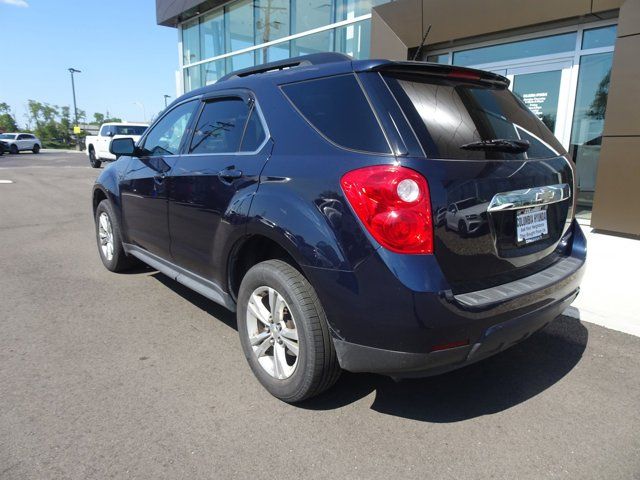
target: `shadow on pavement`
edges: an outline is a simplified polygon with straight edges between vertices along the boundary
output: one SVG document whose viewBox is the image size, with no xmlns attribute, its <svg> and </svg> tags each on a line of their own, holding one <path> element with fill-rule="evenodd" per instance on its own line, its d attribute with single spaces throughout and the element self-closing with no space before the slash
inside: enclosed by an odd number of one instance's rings
<svg viewBox="0 0 640 480">
<path fill-rule="evenodd" d="M 296 407 L 311 410 L 329 410 L 344 407 L 374 392 L 376 396 L 371 408 L 381 413 L 415 420 L 438 423 L 456 422 L 502 411 L 522 403 L 549 388 L 569 373 L 580 360 L 587 345 L 588 332 L 579 319 L 579 311 L 572 308 L 572 316 L 562 315 L 544 329 L 523 342 L 499 354 L 459 370 L 433 377 L 396 382 L 387 377 L 370 374 L 356 374 L 344 372 L 336 385 L 327 392 Z M 164 275 L 156 271 L 151 276 L 188 301 L 233 329 L 237 330 L 235 314 Z M 144 273 L 147 269 L 141 268 L 130 272 Z"/>
<path fill-rule="evenodd" d="M 384 376 L 344 373 L 336 385 L 329 391 L 300 405 L 301 409 L 324 410 L 339 408 L 354 402 L 375 391 L 376 396 L 371 408 L 381 413 L 417 420 L 438 423 L 456 422 L 502 411 L 517 405 L 537 395 L 553 385 L 571 371 L 581 358 L 588 340 L 588 331 L 577 319 L 566 316 L 561 316 L 544 329 L 523 342 L 495 356 L 459 370 L 429 378 L 396 382 Z"/>
<path fill-rule="evenodd" d="M 236 318 L 235 313 L 231 312 L 224 307 L 219 305 L 176 281 L 159 272 L 155 271 L 151 276 L 192 304 L 199 308 L 216 319 L 222 322 L 229 327 L 237 331 Z"/>
</svg>

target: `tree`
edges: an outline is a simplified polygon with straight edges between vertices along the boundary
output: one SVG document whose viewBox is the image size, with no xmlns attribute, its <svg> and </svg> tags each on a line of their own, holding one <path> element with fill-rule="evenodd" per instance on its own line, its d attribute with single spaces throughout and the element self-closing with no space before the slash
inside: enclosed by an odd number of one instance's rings
<svg viewBox="0 0 640 480">
<path fill-rule="evenodd" d="M 14 117 L 11 112 L 9 105 L 3 102 L 0 102 L 0 132 L 10 132 L 17 131 L 18 127 Z"/>
<path fill-rule="evenodd" d="M 94 121 L 92 122 L 91 123 L 95 125 L 102 125 L 100 124 L 104 123 L 104 118 L 105 118 L 104 114 L 96 112 L 93 116 L 94 116 Z"/>
<path fill-rule="evenodd" d="M 121 118 L 115 117 L 110 117 L 109 113 L 107 110 L 106 114 L 104 114 L 97 112 L 93 114 L 94 119 L 95 120 L 90 123 L 93 125 L 100 125 L 107 122 L 122 122 Z"/>
<path fill-rule="evenodd" d="M 593 118 L 601 120 L 605 118 L 606 107 L 609 90 L 611 69 L 610 68 L 606 75 L 602 79 L 599 84 L 593 100 L 587 113 L 587 115 Z"/>
</svg>

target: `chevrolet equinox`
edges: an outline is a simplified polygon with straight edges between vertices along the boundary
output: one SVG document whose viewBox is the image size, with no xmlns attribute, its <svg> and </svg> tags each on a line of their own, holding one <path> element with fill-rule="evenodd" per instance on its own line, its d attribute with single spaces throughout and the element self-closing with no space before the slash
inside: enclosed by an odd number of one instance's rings
<svg viewBox="0 0 640 480">
<path fill-rule="evenodd" d="M 574 217 L 576 193 L 575 170 L 563 147 L 543 123 L 509 89 L 509 80 L 493 73 L 437 64 L 375 60 L 356 61 L 342 54 L 328 53 L 295 58 L 234 72 L 173 102 L 134 145 L 132 138 L 113 139 L 110 149 L 119 159 L 102 171 L 92 191 L 98 250 L 106 269 L 119 273 L 139 260 L 236 313 L 241 346 L 254 375 L 271 394 L 287 402 L 298 402 L 328 389 L 342 371 L 379 373 L 397 378 L 435 375 L 476 362 L 527 338 L 557 317 L 577 296 L 586 258 L 586 241 Z"/>
</svg>

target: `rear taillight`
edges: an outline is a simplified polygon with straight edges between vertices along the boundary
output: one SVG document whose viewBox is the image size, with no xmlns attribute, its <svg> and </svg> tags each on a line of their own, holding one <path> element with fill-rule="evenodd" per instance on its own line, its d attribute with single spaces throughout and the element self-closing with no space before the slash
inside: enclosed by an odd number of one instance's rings
<svg viewBox="0 0 640 480">
<path fill-rule="evenodd" d="M 433 254 L 433 234 L 428 184 L 425 178 L 414 170 L 402 166 L 382 165 L 363 168 L 349 172 L 342 177 L 341 182 L 344 193 L 353 209 L 368 231 L 382 246 L 394 252 L 406 254 Z"/>
</svg>

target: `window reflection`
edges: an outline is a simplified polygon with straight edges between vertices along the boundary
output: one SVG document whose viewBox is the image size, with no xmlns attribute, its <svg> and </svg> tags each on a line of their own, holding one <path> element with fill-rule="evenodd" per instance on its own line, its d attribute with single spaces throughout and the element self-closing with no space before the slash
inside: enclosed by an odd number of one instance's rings
<svg viewBox="0 0 640 480">
<path fill-rule="evenodd" d="M 290 19 L 289 0 L 255 0 L 254 8 L 255 18 L 255 43 L 260 44 L 288 36 L 290 32 L 289 17 Z"/>
<path fill-rule="evenodd" d="M 593 200 L 598 158 L 599 160 L 609 86 L 613 52 L 581 56 L 571 138 L 571 152 L 576 165 L 580 193 L 579 202 L 584 205 L 591 205 Z"/>
</svg>

